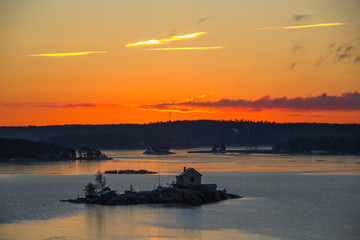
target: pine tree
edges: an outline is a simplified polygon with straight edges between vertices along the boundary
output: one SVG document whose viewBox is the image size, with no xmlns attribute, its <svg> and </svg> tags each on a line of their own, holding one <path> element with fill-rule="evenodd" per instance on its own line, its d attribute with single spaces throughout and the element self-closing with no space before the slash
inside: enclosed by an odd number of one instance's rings
<svg viewBox="0 0 360 240">
<path fill-rule="evenodd" d="M 92 195 L 94 195 L 96 191 L 96 189 L 95 185 L 91 182 L 90 182 L 84 187 L 83 191 L 84 189 L 85 196 Z"/>
</svg>

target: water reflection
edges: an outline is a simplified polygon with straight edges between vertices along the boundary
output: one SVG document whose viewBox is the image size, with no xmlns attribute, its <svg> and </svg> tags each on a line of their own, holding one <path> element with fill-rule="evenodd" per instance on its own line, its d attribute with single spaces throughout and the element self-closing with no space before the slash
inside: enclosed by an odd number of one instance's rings
<svg viewBox="0 0 360 240">
<path fill-rule="evenodd" d="M 217 183 L 220 189 L 226 187 L 227 191 L 247 196 L 246 198 L 226 201 L 214 204 L 206 204 L 199 207 L 189 207 L 149 205 L 123 206 L 105 206 L 81 205 L 59 202 L 59 199 L 75 198 L 86 183 L 93 179 L 93 171 L 88 175 L 0 175 L 0 191 L 7 194 L 1 194 L 0 217 L 4 224 L 0 224 L 0 239 L 106 239 L 210 239 L 279 239 L 283 237 L 287 239 L 355 239 L 360 235 L 359 228 L 360 218 L 358 208 L 360 179 L 354 170 L 345 175 L 325 175 L 317 176 L 319 172 L 311 172 L 312 176 L 295 173 L 271 173 L 267 172 L 255 173 L 237 173 L 229 172 L 204 174 L 204 182 Z M 358 161 L 353 157 L 342 158 L 342 164 L 337 162 L 340 158 L 329 156 L 308 159 L 301 156 L 279 156 L 266 159 L 261 156 L 253 156 L 246 159 L 220 159 L 216 162 L 202 164 L 203 168 L 208 169 L 218 166 L 241 166 L 241 162 L 252 162 L 253 168 L 267 166 L 275 168 L 281 161 L 297 163 L 292 168 L 301 164 L 305 167 L 316 164 L 331 163 L 340 168 L 344 165 Z M 137 190 L 148 190 L 159 180 L 157 175 L 107 175 L 107 179 L 109 186 L 121 191 L 133 184 Z M 91 163 L 78 162 L 78 168 L 85 172 L 92 168 Z M 175 176 L 161 175 L 161 182 L 169 182 L 173 180 Z M 152 164 L 160 164 L 164 162 L 171 162 L 171 159 L 165 158 L 158 161 L 153 159 Z M 56 169 L 56 165 L 62 163 L 54 163 L 46 168 Z M 315 161 L 319 159 L 326 159 L 327 161 Z M 33 221 L 20 221 L 25 219 L 30 219 Z M 256 166 L 261 161 L 264 165 Z M 33 220 L 35 219 L 51 219 L 49 220 Z M 15 220 L 20 222 L 9 224 Z M 143 167 L 137 163 L 138 168 Z M 129 164 L 132 160 L 126 160 Z"/>
<path fill-rule="evenodd" d="M 93 174 L 99 170 L 103 171 L 110 170 L 132 169 L 136 170 L 143 169 L 170 174 L 180 173 L 184 166 L 191 166 L 202 172 L 232 172 L 236 171 L 243 172 L 251 171 L 255 172 L 264 171 L 360 171 L 360 156 L 321 156 L 301 155 L 259 154 L 189 154 L 184 150 L 178 150 L 176 154 L 165 156 L 149 156 L 143 155 L 141 150 L 112 150 L 110 151 L 104 151 L 108 156 L 113 157 L 113 160 L 93 161 L 84 161 L 84 160 L 60 162 L 24 162 L 0 163 L 0 174 Z"/>
<path fill-rule="evenodd" d="M 104 209 L 100 206 L 88 206 L 89 209 L 86 211 L 86 215 L 85 219 L 86 223 L 86 231 L 89 235 L 90 238 L 93 234 L 91 234 L 94 230 L 96 239 L 103 239 L 103 236 L 106 231 L 105 230 L 106 225 Z"/>
<path fill-rule="evenodd" d="M 201 208 L 184 209 L 180 208 L 175 208 L 171 212 L 173 219 L 169 218 L 167 211 L 161 208 L 133 207 L 135 206 L 111 207 L 98 206 L 89 208 L 86 214 L 65 218 L 55 219 L 44 221 L 27 221 L 15 224 L 8 224 L 0 225 L 1 239 L 11 239 L 16 240 L 31 239 L 43 239 L 47 240 L 54 239 L 83 239 L 94 240 L 103 239 L 107 240 L 118 239 L 126 240 L 139 239 L 207 239 L 238 239 L 249 240 L 258 239 L 271 240 L 276 238 L 258 234 L 252 234 L 232 229 L 206 230 L 201 228 Z M 165 222 L 169 222 L 166 227 L 162 226 Z"/>
</svg>

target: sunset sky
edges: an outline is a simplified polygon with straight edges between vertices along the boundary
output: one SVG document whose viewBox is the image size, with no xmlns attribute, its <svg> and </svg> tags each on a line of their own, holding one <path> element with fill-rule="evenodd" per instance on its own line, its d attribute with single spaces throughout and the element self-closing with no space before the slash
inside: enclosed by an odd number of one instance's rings
<svg viewBox="0 0 360 240">
<path fill-rule="evenodd" d="M 78 0 L 0 0 L 0 126 L 40 125 L 144 123 L 174 120 L 211 119 L 294 122 L 360 123 L 360 0 L 354 0 L 152 0 Z"/>
</svg>

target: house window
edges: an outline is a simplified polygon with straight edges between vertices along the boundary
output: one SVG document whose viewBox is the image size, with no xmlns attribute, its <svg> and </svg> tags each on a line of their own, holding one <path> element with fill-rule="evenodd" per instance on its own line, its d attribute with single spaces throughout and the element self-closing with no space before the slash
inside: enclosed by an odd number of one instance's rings
<svg viewBox="0 0 360 240">
<path fill-rule="evenodd" d="M 190 182 L 193 183 L 195 179 L 192 175 L 190 178 Z"/>
</svg>

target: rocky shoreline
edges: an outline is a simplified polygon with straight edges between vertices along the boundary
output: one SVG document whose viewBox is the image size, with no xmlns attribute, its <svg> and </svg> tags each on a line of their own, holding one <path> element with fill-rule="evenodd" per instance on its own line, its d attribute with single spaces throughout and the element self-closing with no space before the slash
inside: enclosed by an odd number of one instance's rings
<svg viewBox="0 0 360 240">
<path fill-rule="evenodd" d="M 85 198 L 69 199 L 60 201 L 65 202 L 87 204 L 112 205 L 123 205 L 146 204 L 171 204 L 194 205 L 198 205 L 216 202 L 229 199 L 241 198 L 242 196 L 227 193 L 226 190 L 219 190 L 203 185 L 189 187 L 187 188 L 165 187 L 160 187 L 150 191 L 130 192 L 118 194 L 114 191 L 106 191 L 96 195 L 88 196 Z"/>
</svg>

